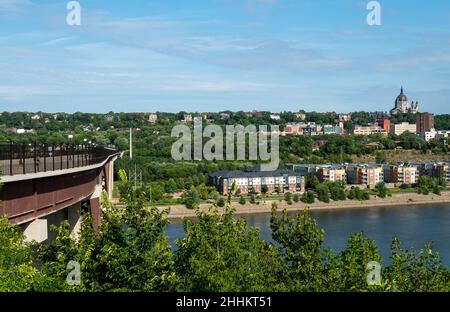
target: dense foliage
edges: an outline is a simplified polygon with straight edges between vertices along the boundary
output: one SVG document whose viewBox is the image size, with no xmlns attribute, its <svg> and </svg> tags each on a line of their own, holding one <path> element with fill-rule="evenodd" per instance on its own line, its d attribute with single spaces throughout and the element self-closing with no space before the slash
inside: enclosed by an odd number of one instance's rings
<svg viewBox="0 0 450 312">
<path fill-rule="evenodd" d="M 235 216 L 232 208 L 230 195 L 223 209 L 214 205 L 207 211 L 197 210 L 197 221 L 184 219 L 185 236 L 171 246 L 164 231 L 167 224 L 167 211 L 160 211 L 155 208 L 145 208 L 148 204 L 146 189 L 134 189 L 127 179 L 125 172 L 121 171 L 121 194 L 125 204 L 124 208 L 113 207 L 104 195 L 103 221 L 98 233 L 94 232 L 89 214 L 83 217 L 83 226 L 78 240 L 72 239 L 67 222 L 55 229 L 58 235 L 53 244 L 35 246 L 38 251 L 36 255 L 30 245 L 26 243 L 19 229 L 11 225 L 4 219 L 0 220 L 0 291 L 7 291 L 450 291 L 450 270 L 442 264 L 441 258 L 430 243 L 421 251 L 404 250 L 399 241 L 393 238 L 391 264 L 381 268 L 381 282 L 376 285 L 369 284 L 367 279 L 372 269 L 367 265 L 374 261 L 382 263 L 376 244 L 362 233 L 355 233 L 349 238 L 347 247 L 339 253 L 324 248 L 325 233 L 307 211 L 291 216 L 286 211 L 280 212 L 273 205 L 271 221 L 274 244 L 263 241 L 257 228 L 249 227 L 245 220 Z M 81 268 L 80 284 L 70 286 L 65 282 L 69 272 L 67 265 L 70 261 L 77 261 Z M 43 265 L 39 269 L 36 263 L 37 259 Z"/>
</svg>

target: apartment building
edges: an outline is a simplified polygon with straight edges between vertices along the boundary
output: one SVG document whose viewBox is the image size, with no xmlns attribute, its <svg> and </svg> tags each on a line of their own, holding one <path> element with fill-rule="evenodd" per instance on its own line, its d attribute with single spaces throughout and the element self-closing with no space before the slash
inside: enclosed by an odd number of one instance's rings
<svg viewBox="0 0 450 312">
<path fill-rule="evenodd" d="M 291 170 L 300 175 L 308 178 L 317 177 L 320 182 L 335 182 L 340 181 L 347 182 L 347 177 L 346 168 L 344 165 L 336 164 L 291 164 L 287 166 L 291 169 Z"/>
<path fill-rule="evenodd" d="M 336 165 L 325 165 L 323 166 L 319 166 L 317 173 L 317 176 L 320 182 L 336 182 L 341 181 L 346 182 L 347 180 L 347 176 L 346 169 L 344 166 Z"/>
<path fill-rule="evenodd" d="M 429 176 L 434 178 L 446 180 L 449 185 L 450 183 L 450 163 L 448 162 L 431 162 L 427 163 L 413 163 L 418 169 L 419 177 L 422 176 Z"/>
<path fill-rule="evenodd" d="M 305 181 L 304 177 L 299 175 L 292 171 L 287 169 L 280 169 L 273 171 L 260 171 L 256 169 L 240 171 L 220 171 L 209 175 L 209 184 L 216 186 L 219 192 L 223 195 L 228 195 L 232 187 L 234 182 L 236 182 L 237 190 L 240 194 L 261 193 L 263 185 L 267 186 L 268 193 L 273 193 L 277 191 L 283 192 L 289 192 L 293 193 L 297 192 L 302 193 L 305 191 Z"/>
<path fill-rule="evenodd" d="M 348 184 L 361 185 L 365 185 L 371 188 L 375 187 L 375 185 L 379 183 L 384 181 L 383 173 L 383 169 L 382 165 L 376 164 L 352 164 L 347 166 L 347 180 Z"/>
<path fill-rule="evenodd" d="M 384 181 L 387 183 L 404 184 L 414 184 L 418 182 L 419 178 L 419 168 L 415 165 L 406 163 L 402 164 L 397 165 L 393 164 L 388 164 L 383 166 Z"/>
</svg>

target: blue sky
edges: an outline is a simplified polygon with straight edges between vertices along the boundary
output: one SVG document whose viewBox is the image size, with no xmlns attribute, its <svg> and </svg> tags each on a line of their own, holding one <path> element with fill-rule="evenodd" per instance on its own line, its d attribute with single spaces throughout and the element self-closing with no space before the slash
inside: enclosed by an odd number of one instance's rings
<svg viewBox="0 0 450 312">
<path fill-rule="evenodd" d="M 386 111 L 391 109 L 402 84 L 409 99 L 420 102 L 422 111 L 449 113 L 450 99 L 450 1 L 382 0 L 382 26 L 367 26 L 367 0 L 207 0 L 175 1 L 130 0 L 126 1 L 81 0 L 81 27 L 66 26 L 67 1 L 53 0 L 0 0 L 0 111 L 64 111 L 107 112 L 111 110 L 129 112 L 175 111 L 266 110 L 274 111 L 293 110 L 349 112 L 357 110 Z"/>
</svg>

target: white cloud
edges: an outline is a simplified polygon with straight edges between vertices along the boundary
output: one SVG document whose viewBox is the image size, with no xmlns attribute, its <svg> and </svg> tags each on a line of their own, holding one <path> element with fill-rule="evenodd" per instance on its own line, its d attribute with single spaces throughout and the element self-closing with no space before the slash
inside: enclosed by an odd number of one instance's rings
<svg viewBox="0 0 450 312">
<path fill-rule="evenodd" d="M 56 90 L 55 87 L 45 86 L 37 86 L 15 85 L 0 85 L 0 97 L 4 100 L 16 102 L 17 101 L 21 101 L 37 96 L 45 96 L 56 95 L 60 94 L 60 91 Z"/>
<path fill-rule="evenodd" d="M 31 4 L 31 1 L 29 0 L 0 0 L 0 11 L 17 11 L 23 6 Z"/>
</svg>

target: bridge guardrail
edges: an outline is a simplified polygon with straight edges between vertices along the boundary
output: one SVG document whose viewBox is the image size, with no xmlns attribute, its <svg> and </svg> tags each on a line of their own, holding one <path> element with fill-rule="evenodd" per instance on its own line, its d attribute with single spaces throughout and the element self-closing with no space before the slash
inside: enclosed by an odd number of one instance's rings
<svg viewBox="0 0 450 312">
<path fill-rule="evenodd" d="M 2 175 L 9 176 L 60 170 L 74 168 L 84 167 L 100 163 L 110 156 L 118 153 L 118 151 L 101 146 L 97 146 L 85 144 L 81 145 L 73 144 L 42 144 L 34 142 L 32 143 L 11 143 L 0 144 L 0 170 Z"/>
</svg>

